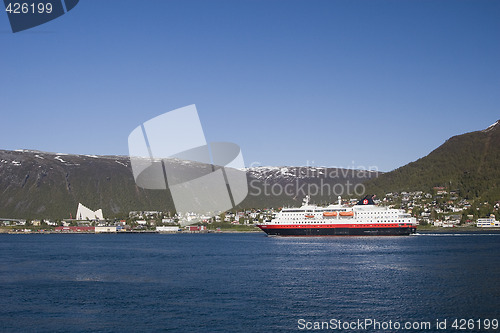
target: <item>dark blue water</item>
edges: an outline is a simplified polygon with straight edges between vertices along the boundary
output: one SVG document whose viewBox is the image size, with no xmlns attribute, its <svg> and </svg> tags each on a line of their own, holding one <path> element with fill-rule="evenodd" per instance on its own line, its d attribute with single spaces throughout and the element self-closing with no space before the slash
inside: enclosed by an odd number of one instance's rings
<svg viewBox="0 0 500 333">
<path fill-rule="evenodd" d="M 371 318 L 381 321 L 434 321 L 447 318 L 500 319 L 500 235 L 423 235 L 399 237 L 272 238 L 259 234 L 124 235 L 0 235 L 0 331 L 107 331 L 252 332 L 298 331 L 298 320 L 327 321 L 331 319 L 352 320 Z"/>
</svg>

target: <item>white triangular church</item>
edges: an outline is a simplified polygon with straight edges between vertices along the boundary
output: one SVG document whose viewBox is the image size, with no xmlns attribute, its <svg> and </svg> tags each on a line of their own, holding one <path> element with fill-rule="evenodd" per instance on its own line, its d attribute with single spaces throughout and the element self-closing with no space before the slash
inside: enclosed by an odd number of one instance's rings
<svg viewBox="0 0 500 333">
<path fill-rule="evenodd" d="M 104 220 L 102 212 L 102 208 L 95 211 L 93 211 L 85 206 L 83 204 L 79 203 L 77 211 L 76 218 L 78 220 Z"/>
</svg>

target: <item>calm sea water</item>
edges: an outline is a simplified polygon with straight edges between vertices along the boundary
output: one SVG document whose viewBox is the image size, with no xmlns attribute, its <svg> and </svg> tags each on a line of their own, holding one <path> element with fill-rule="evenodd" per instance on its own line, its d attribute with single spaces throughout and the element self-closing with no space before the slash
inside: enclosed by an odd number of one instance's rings
<svg viewBox="0 0 500 333">
<path fill-rule="evenodd" d="M 371 318 L 381 321 L 429 321 L 433 323 L 438 319 L 471 318 L 475 319 L 500 318 L 500 235 L 422 235 L 401 237 L 273 238 L 258 234 L 115 235 L 0 235 L 0 331 L 86 331 L 115 332 L 132 331 L 245 332 L 298 331 L 298 321 L 353 320 Z"/>
</svg>

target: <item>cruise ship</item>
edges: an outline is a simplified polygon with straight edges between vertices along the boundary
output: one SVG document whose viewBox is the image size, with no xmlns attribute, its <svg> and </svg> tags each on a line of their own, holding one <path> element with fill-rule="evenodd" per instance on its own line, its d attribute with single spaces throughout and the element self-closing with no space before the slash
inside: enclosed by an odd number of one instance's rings
<svg viewBox="0 0 500 333">
<path fill-rule="evenodd" d="M 257 226 L 270 236 L 326 236 L 349 235 L 365 236 L 372 235 L 409 235 L 416 232 L 416 219 L 402 210 L 376 206 L 373 200 L 373 196 L 367 195 L 354 206 L 348 206 L 342 205 L 340 195 L 337 203 L 324 207 L 309 204 L 310 197 L 306 196 L 301 208 L 284 208 L 269 220 Z"/>
</svg>

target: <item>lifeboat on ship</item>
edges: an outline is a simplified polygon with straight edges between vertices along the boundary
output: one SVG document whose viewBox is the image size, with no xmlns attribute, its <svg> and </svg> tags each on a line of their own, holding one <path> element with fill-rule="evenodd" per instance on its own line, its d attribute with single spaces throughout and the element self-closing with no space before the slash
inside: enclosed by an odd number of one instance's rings
<svg viewBox="0 0 500 333">
<path fill-rule="evenodd" d="M 314 218 L 314 215 L 312 215 L 306 214 L 305 217 L 308 218 Z"/>
<path fill-rule="evenodd" d="M 323 215 L 325 217 L 333 217 L 337 216 L 337 212 L 324 212 Z"/>
<path fill-rule="evenodd" d="M 348 216 L 354 216 L 354 213 L 351 211 L 347 211 L 349 212 L 340 212 L 339 215 L 341 216 L 345 216 L 343 217 Z"/>
</svg>

